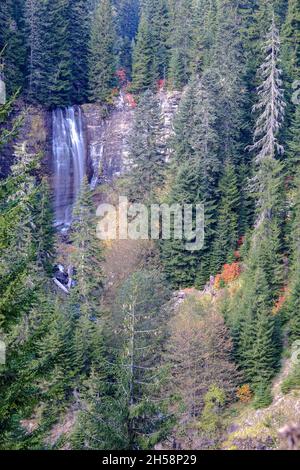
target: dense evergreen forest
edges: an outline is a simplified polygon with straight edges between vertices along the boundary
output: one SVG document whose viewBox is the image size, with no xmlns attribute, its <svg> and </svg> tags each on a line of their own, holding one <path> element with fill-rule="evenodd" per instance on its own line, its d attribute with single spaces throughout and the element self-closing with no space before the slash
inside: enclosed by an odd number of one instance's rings
<svg viewBox="0 0 300 470">
<path fill-rule="evenodd" d="M 0 128 L 0 248 L 0 346 L 6 350 L 5 360 L 0 361 L 0 449 L 152 449 L 279 448 L 278 428 L 296 423 L 300 428 L 300 414 L 276 416 L 275 435 L 266 440 L 242 434 L 228 444 L 228 428 L 236 417 L 272 407 L 274 381 L 287 361 L 291 366 L 281 385 L 283 397 L 291 393 L 299 404 L 300 383 L 299 361 L 293 360 L 300 342 L 300 0 L 0 0 L 0 77 L 1 81 Z M 91 174 L 84 176 L 73 209 L 73 223 L 62 230 L 54 226 L 53 182 L 43 154 L 31 149 L 32 130 L 26 135 L 25 121 L 34 111 L 56 116 L 57 108 L 97 106 L 106 121 L 116 107 L 116 101 L 124 95 L 133 110 L 133 125 L 128 137 L 128 168 L 112 181 L 91 186 Z M 131 203 L 152 204 L 204 204 L 205 228 L 204 245 L 201 250 L 188 251 L 185 239 L 152 240 L 125 244 L 100 241 L 96 236 L 96 204 L 100 201 L 115 202 L 117 195 L 126 195 Z M 164 140 L 161 96 L 178 98 L 170 135 Z M 62 264 L 71 268 L 63 290 L 55 271 Z M 116 263 L 126 272 L 118 283 L 112 274 Z M 172 219 L 171 236 L 177 230 Z"/>
</svg>

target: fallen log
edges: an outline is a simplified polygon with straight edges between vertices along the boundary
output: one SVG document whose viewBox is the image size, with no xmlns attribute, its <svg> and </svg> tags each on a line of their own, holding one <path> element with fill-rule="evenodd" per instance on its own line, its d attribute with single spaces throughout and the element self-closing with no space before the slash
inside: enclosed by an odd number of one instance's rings
<svg viewBox="0 0 300 470">
<path fill-rule="evenodd" d="M 67 294 L 69 294 L 69 292 L 67 288 L 59 281 L 55 278 L 53 278 L 54 283 L 64 292 Z"/>
</svg>

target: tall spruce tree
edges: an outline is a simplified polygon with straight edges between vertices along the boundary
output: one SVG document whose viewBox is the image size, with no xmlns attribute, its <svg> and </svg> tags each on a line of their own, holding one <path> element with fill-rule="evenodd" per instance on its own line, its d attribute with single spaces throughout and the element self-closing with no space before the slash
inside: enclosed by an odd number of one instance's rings
<svg viewBox="0 0 300 470">
<path fill-rule="evenodd" d="M 131 164 L 131 170 L 129 176 L 129 192 L 130 198 L 134 201 L 142 201 L 149 202 L 155 200 L 155 191 L 163 184 L 165 168 L 164 156 L 160 139 L 161 116 L 160 103 L 157 97 L 149 90 L 142 95 L 136 111 L 133 127 L 129 141 L 129 148 Z"/>
<path fill-rule="evenodd" d="M 116 46 L 118 58 L 118 65 L 120 68 L 124 68 L 130 78 L 131 77 L 132 65 L 132 44 L 137 33 L 139 22 L 139 0 L 118 0 L 114 2 L 116 7 L 117 15 L 116 22 L 117 20 L 117 42 Z"/>
<path fill-rule="evenodd" d="M 87 373 L 90 369 L 93 359 L 97 353 L 98 349 L 96 345 L 96 340 L 99 334 L 99 329 L 103 328 L 103 318 L 101 318 L 101 303 L 103 283 L 103 275 L 102 268 L 103 256 L 101 242 L 97 238 L 95 218 L 91 192 L 86 177 L 82 184 L 81 190 L 74 211 L 74 219 L 71 237 L 73 245 L 73 251 L 70 257 L 70 261 L 74 271 L 74 281 L 75 285 L 71 287 L 68 308 L 71 315 L 76 319 L 74 331 L 74 352 L 79 373 Z"/>
<path fill-rule="evenodd" d="M 100 0 L 93 15 L 91 30 L 89 68 L 89 78 L 90 96 L 91 100 L 98 102 L 105 102 L 109 100 L 111 90 L 114 84 L 115 64 L 114 52 L 115 36 L 115 25 L 114 25 L 112 8 L 110 0 Z"/>
<path fill-rule="evenodd" d="M 241 319 L 239 348 L 239 352 L 241 364 L 256 393 L 256 403 L 257 407 L 268 405 L 270 401 L 270 397 L 268 385 L 276 370 L 280 350 L 278 342 L 278 318 L 272 314 L 272 306 L 282 284 L 282 270 L 280 250 L 281 241 L 280 224 L 280 207 L 282 176 L 282 166 L 275 158 L 284 150 L 277 140 L 277 134 L 283 122 L 284 105 L 283 94 L 281 87 L 280 71 L 278 67 L 279 41 L 278 32 L 273 19 L 264 50 L 267 57 L 260 69 L 263 83 L 258 87 L 258 104 L 254 106 L 254 111 L 259 111 L 254 134 L 254 143 L 251 149 L 256 152 L 255 164 L 257 169 L 253 181 L 256 190 L 257 212 L 256 222 L 248 255 L 244 281 L 247 285 L 244 290 L 244 298 L 240 303 L 239 314 Z"/>
<path fill-rule="evenodd" d="M 211 265 L 212 273 L 218 273 L 224 263 L 234 261 L 234 251 L 236 248 L 239 235 L 239 228 L 238 224 L 239 214 L 239 199 L 238 183 L 235 169 L 232 163 L 229 160 L 225 165 L 224 173 L 221 179 L 219 187 L 220 201 L 217 213 L 217 220 L 215 237 L 212 249 L 212 260 Z"/>
<path fill-rule="evenodd" d="M 152 53 L 152 39 L 149 19 L 145 13 L 142 13 L 136 38 L 133 50 L 132 79 L 132 90 L 136 92 L 143 92 L 152 85 L 153 74 L 152 63 L 153 56 Z"/>
<path fill-rule="evenodd" d="M 286 78 L 289 82 L 300 78 L 300 74 L 300 45 L 299 47 L 300 39 L 300 4 L 299 0 L 289 0 L 288 5 L 288 10 L 286 18 L 282 31 L 283 46 L 282 49 L 283 64 L 286 72 Z"/>
<path fill-rule="evenodd" d="M 170 22 L 171 26 L 170 37 L 170 58 L 168 76 L 169 82 L 172 88 L 176 89 L 180 89 L 188 83 L 193 67 L 193 56 L 192 58 L 194 36 L 193 32 L 193 22 L 191 12 L 193 12 L 193 2 L 190 0 L 181 0 L 177 1 L 173 0 L 170 3 Z"/>
<path fill-rule="evenodd" d="M 81 104 L 87 102 L 88 90 L 88 48 L 90 33 L 90 14 L 88 1 L 82 0 L 75 0 L 70 2 L 69 11 L 70 21 L 69 26 L 70 34 L 69 39 L 70 43 L 71 61 L 71 74 L 72 88 L 71 95 L 72 103 L 77 104 Z"/>
<path fill-rule="evenodd" d="M 24 9 L 23 0 L 4 0 L 1 2 L 0 19 L 0 51 L 3 51 L 1 61 L 4 68 L 3 73 L 5 80 L 8 94 L 11 95 L 16 92 L 18 88 L 23 87 L 25 83 L 26 67 L 26 52 L 24 26 Z"/>
</svg>

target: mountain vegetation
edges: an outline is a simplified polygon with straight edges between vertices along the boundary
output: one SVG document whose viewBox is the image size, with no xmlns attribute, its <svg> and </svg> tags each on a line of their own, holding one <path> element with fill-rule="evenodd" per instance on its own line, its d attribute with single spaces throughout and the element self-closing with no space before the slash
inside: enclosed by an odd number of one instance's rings
<svg viewBox="0 0 300 470">
<path fill-rule="evenodd" d="M 300 331 L 300 0 L 2 0 L 0 11 L 0 85 L 6 88 L 6 100 L 0 94 L 0 154 L 9 155 L 9 170 L 0 169 L 0 201 L 0 347 L 5 345 L 6 357 L 0 363 L 0 448 L 13 450 L 57 448 L 131 450 L 185 446 L 189 448 L 221 448 L 232 409 L 261 409 L 272 405 L 272 384 L 285 358 L 299 347 Z M 100 106 L 104 117 L 112 112 L 116 96 L 127 97 L 132 106 L 133 124 L 128 137 L 128 166 L 115 183 L 90 188 L 90 174 L 84 178 L 73 212 L 73 223 L 65 233 L 54 230 L 51 179 L 42 153 L 32 151 L 30 132 L 24 138 L 24 122 L 35 107 L 48 113 L 59 108 L 87 104 Z M 126 195 L 130 202 L 148 208 L 152 205 L 179 206 L 204 207 L 204 243 L 201 249 L 187 250 L 187 243 L 195 240 L 185 232 L 182 240 L 177 237 L 176 215 L 171 216 L 169 240 L 161 236 L 162 226 L 156 227 L 158 236 L 142 248 L 137 242 L 138 261 L 120 282 L 107 280 L 108 250 L 115 250 L 118 266 L 125 264 L 125 254 L 96 237 L 96 201 L 114 202 L 116 195 Z M 180 98 L 167 140 L 162 134 L 163 122 L 162 97 L 176 93 Z M 70 432 L 52 441 L 53 428 L 71 414 L 73 420 Z M 282 385 L 286 393 L 300 387 L 299 375 L 295 367 Z M 59 270 L 61 256 L 69 270 L 67 284 L 55 283 L 54 269 Z"/>
</svg>

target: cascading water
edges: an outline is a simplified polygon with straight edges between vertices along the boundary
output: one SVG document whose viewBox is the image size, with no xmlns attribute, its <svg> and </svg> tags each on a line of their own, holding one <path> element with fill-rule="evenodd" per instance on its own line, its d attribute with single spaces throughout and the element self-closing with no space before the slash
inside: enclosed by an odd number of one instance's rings
<svg viewBox="0 0 300 470">
<path fill-rule="evenodd" d="M 63 109 L 59 108 L 53 111 L 52 117 L 53 125 L 53 136 L 52 145 L 53 149 L 54 191 L 54 202 L 55 226 L 66 230 L 72 222 L 72 210 L 77 197 L 84 177 L 86 172 L 86 146 L 83 129 L 83 122 L 81 108 L 76 106 Z"/>
</svg>

